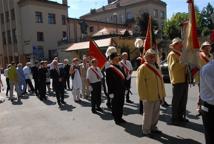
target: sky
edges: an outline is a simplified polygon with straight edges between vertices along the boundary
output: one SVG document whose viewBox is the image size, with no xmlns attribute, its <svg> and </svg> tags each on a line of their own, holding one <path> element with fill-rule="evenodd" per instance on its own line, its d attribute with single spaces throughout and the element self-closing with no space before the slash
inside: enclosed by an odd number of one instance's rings
<svg viewBox="0 0 214 144">
<path fill-rule="evenodd" d="M 107 0 L 68 0 L 68 5 L 70 6 L 69 11 L 69 17 L 75 18 L 79 18 L 80 16 L 90 12 L 90 9 L 99 8 L 105 5 L 107 5 Z M 188 0 L 161 0 L 167 3 L 167 18 L 169 18 L 174 14 L 178 12 L 187 12 L 188 7 L 186 1 Z M 214 8 L 214 0 L 195 0 L 195 5 L 197 5 L 198 6 L 200 11 L 206 6 L 207 6 L 208 2 L 210 2 Z M 61 0 L 50 0 L 53 1 L 61 3 L 63 1 Z"/>
</svg>

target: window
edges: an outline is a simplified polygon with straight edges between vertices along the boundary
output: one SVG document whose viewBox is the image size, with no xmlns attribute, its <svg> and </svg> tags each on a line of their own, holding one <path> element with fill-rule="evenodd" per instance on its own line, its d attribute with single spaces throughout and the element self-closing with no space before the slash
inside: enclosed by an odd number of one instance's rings
<svg viewBox="0 0 214 144">
<path fill-rule="evenodd" d="M 37 58 L 38 59 L 40 60 L 44 58 L 44 50 L 43 46 L 37 46 L 37 54 L 36 52 L 37 56 L 36 54 Z"/>
<path fill-rule="evenodd" d="M 89 30 L 90 32 L 94 32 L 94 27 L 92 26 L 90 26 Z"/>
<path fill-rule="evenodd" d="M 12 41 L 11 40 L 11 35 L 10 31 L 7 31 L 7 36 L 8 42 L 10 45 Z"/>
<path fill-rule="evenodd" d="M 3 43 L 5 46 L 6 42 L 6 39 L 5 32 L 2 32 L 2 37 Z"/>
<path fill-rule="evenodd" d="M 66 25 L 66 16 L 64 15 L 62 15 L 62 25 Z"/>
<path fill-rule="evenodd" d="M 44 36 L 43 32 L 37 32 L 37 41 L 44 41 Z"/>
<path fill-rule="evenodd" d="M 68 32 L 64 31 L 63 30 L 62 35 L 63 40 L 65 40 L 67 37 L 67 33 Z"/>
<path fill-rule="evenodd" d="M 6 22 L 9 22 L 9 12 L 8 11 L 5 13 L 6 17 Z"/>
<path fill-rule="evenodd" d="M 13 9 L 11 9 L 11 20 L 15 20 L 15 10 Z"/>
<path fill-rule="evenodd" d="M 158 10 L 156 9 L 154 9 L 153 13 L 155 18 L 158 18 Z"/>
<path fill-rule="evenodd" d="M 4 24 L 4 15 L 5 14 L 1 13 L 1 24 Z"/>
<path fill-rule="evenodd" d="M 133 16 L 131 12 L 127 12 L 127 18 L 128 20 L 133 19 Z"/>
<path fill-rule="evenodd" d="M 161 18 L 164 19 L 165 19 L 165 12 L 163 10 L 161 13 Z"/>
<path fill-rule="evenodd" d="M 48 16 L 48 24 L 56 24 L 56 18 L 55 14 L 51 13 L 49 13 Z"/>
<path fill-rule="evenodd" d="M 17 29 L 13 29 L 12 32 L 13 39 L 14 43 L 17 43 L 16 30 Z"/>
<path fill-rule="evenodd" d="M 42 12 L 35 12 L 35 15 L 36 23 L 43 23 L 43 19 Z"/>
</svg>

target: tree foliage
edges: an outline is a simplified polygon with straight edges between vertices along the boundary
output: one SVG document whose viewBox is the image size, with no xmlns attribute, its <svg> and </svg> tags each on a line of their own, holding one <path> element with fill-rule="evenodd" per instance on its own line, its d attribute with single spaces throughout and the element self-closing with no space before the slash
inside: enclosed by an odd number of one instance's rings
<svg viewBox="0 0 214 144">
<path fill-rule="evenodd" d="M 199 36 L 204 36 L 209 35 L 210 30 L 213 29 L 214 29 L 214 10 L 213 6 L 209 3 L 208 4 L 206 7 L 205 6 L 201 12 L 200 12 L 197 6 L 195 6 L 196 16 L 197 27 Z M 175 37 L 181 37 L 181 29 L 180 24 L 183 22 L 188 20 L 188 13 L 181 13 L 179 12 L 174 15 L 168 20 L 164 23 L 163 34 L 165 38 L 173 39 Z"/>
<path fill-rule="evenodd" d="M 134 28 L 134 30 L 133 31 L 135 36 L 141 36 L 145 37 L 146 35 L 148 23 L 149 15 L 148 13 L 143 13 L 142 15 L 136 18 L 135 23 L 136 21 Z M 152 28 L 153 30 L 157 30 L 158 28 L 158 22 L 156 20 L 152 19 Z"/>
<path fill-rule="evenodd" d="M 173 15 L 171 19 L 167 20 L 164 24 L 163 33 L 164 33 L 164 37 L 171 39 L 175 38 L 176 37 L 181 37 L 181 31 L 180 24 L 183 22 L 188 20 L 188 14 L 186 13 L 175 13 L 177 14 Z"/>
</svg>

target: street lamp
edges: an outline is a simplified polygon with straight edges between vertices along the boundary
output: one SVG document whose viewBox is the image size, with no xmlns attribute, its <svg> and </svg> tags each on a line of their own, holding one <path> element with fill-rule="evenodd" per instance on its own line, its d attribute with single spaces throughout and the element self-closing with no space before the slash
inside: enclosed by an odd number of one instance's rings
<svg viewBox="0 0 214 144">
<path fill-rule="evenodd" d="M 117 27 L 118 22 L 117 17 L 117 13 L 115 13 L 117 12 L 113 13 L 114 19 L 115 17 L 116 29 L 116 33 L 118 36 L 118 25 Z"/>
<path fill-rule="evenodd" d="M 136 38 L 135 43 L 134 42 L 135 47 L 139 49 L 140 53 L 141 55 L 143 51 L 143 47 L 144 41 L 140 38 Z"/>
</svg>

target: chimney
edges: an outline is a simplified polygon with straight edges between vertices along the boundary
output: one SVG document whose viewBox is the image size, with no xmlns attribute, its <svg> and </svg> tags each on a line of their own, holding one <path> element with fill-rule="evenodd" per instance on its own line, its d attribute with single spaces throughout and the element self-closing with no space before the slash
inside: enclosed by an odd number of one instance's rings
<svg viewBox="0 0 214 144">
<path fill-rule="evenodd" d="M 62 0 L 62 4 L 67 5 L 68 5 L 67 0 Z"/>
</svg>

